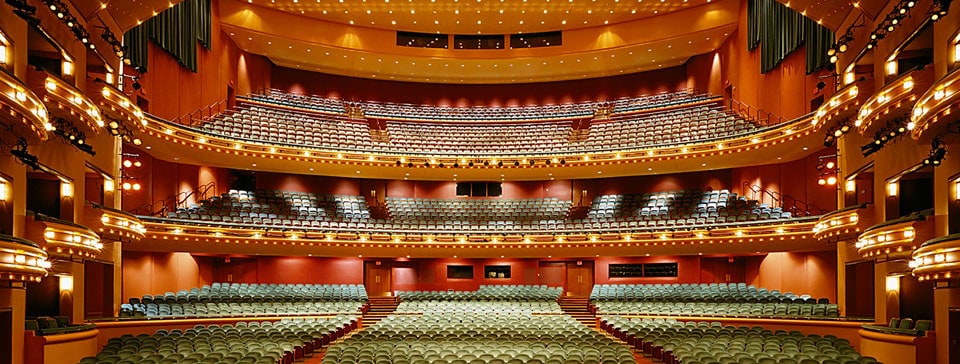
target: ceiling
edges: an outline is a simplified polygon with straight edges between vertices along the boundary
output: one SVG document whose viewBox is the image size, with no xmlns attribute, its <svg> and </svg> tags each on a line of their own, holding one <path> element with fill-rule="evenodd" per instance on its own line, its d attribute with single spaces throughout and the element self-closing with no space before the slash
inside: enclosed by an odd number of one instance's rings
<svg viewBox="0 0 960 364">
<path fill-rule="evenodd" d="M 430 33 L 457 34 L 507 34 L 565 30 L 624 22 L 668 13 L 707 4 L 710 0 L 383 0 L 245 0 L 254 5 L 330 22 L 383 29 Z"/>
<path fill-rule="evenodd" d="M 857 16 L 863 14 L 868 18 L 872 20 L 877 16 L 890 0 L 857 0 L 851 1 L 829 0 L 776 0 L 801 13 L 835 32 L 842 27 L 850 15 Z"/>
<path fill-rule="evenodd" d="M 617 18 L 618 24 L 588 26 L 568 24 L 566 29 L 560 22 L 561 14 L 570 8 L 571 0 L 503 0 L 502 5 L 511 12 L 502 16 L 495 10 L 495 16 L 481 12 L 492 19 L 514 19 L 534 7 L 548 9 L 547 14 L 539 13 L 537 19 L 553 18 L 554 26 L 547 28 L 529 28 L 507 27 L 494 24 L 489 27 L 470 27 L 471 31 L 492 32 L 538 31 L 564 29 L 562 46 L 488 50 L 433 49 L 396 46 L 396 30 L 358 24 L 344 25 L 338 17 L 322 20 L 317 17 L 294 14 L 289 11 L 256 5 L 258 0 L 220 0 L 221 28 L 246 52 L 265 56 L 275 64 L 285 67 L 345 76 L 415 82 L 477 84 L 554 81 L 600 77 L 668 68 L 684 64 L 690 57 L 715 51 L 738 27 L 740 0 L 651 0 L 596 0 L 616 12 L 628 3 L 644 4 L 655 2 L 664 7 L 650 6 L 644 15 L 638 14 Z M 450 13 L 438 18 L 429 10 L 415 10 L 412 19 L 431 23 L 436 19 L 457 19 Z M 384 9 L 399 5 L 429 8 L 430 0 L 391 0 Z M 577 10 L 590 25 L 594 21 L 586 5 Z M 495 0 L 468 0 L 472 4 L 502 4 Z M 339 6 L 358 6 L 364 2 L 344 0 Z M 441 6 L 438 11 L 455 11 L 454 6 Z M 556 18 L 549 12 L 555 7 L 559 8 Z M 452 0 L 435 0 L 451 4 L 458 4 Z M 587 0 L 572 0 L 575 6 Z M 311 31 L 291 31 L 291 29 L 307 29 Z M 697 6 L 685 6 L 681 4 L 701 4 Z M 456 31 L 453 27 L 442 31 Z M 656 10 L 658 16 L 649 16 Z"/>
</svg>

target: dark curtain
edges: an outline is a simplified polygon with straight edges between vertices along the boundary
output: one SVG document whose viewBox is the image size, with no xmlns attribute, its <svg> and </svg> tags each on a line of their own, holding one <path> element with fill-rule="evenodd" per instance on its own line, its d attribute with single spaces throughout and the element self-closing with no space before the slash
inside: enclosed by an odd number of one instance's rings
<svg viewBox="0 0 960 364">
<path fill-rule="evenodd" d="M 821 26 L 811 19 L 805 17 L 798 12 L 774 0 L 748 0 L 748 9 L 747 46 L 752 50 L 759 46 L 761 54 L 761 72 L 765 73 L 774 69 L 791 53 L 806 44 L 806 70 L 808 74 L 816 71 L 829 64 L 825 53 L 833 43 L 835 37 L 832 31 Z"/>
<path fill-rule="evenodd" d="M 148 56 L 148 40 L 156 43 L 159 47 L 173 56 L 181 65 L 194 72 L 197 70 L 197 42 L 209 49 L 211 37 L 211 0 L 187 0 L 164 11 L 125 33 L 123 41 L 128 50 L 131 66 L 139 67 L 146 72 Z"/>
</svg>

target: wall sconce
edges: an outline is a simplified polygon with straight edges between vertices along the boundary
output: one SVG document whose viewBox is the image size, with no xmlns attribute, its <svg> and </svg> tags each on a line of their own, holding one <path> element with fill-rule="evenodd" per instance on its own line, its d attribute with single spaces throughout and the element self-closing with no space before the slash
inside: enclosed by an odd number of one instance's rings
<svg viewBox="0 0 960 364">
<path fill-rule="evenodd" d="M 887 276 L 885 280 L 885 287 L 887 292 L 900 292 L 900 276 Z"/>
<path fill-rule="evenodd" d="M 1 178 L 0 179 L 0 201 L 7 201 L 8 199 L 8 183 L 5 179 Z"/>
<path fill-rule="evenodd" d="M 954 62 L 960 62 L 960 39 L 957 39 L 954 45 L 954 56 L 953 58 Z"/>
<path fill-rule="evenodd" d="M 7 45 L 2 43 L 2 39 L 0 39 L 0 64 L 4 65 L 8 63 L 7 60 L 8 58 Z"/>
<path fill-rule="evenodd" d="M 64 60 L 62 63 L 62 73 L 65 75 L 73 75 L 73 64 L 74 63 L 69 60 Z"/>
<path fill-rule="evenodd" d="M 112 85 L 114 82 L 114 75 L 112 72 L 108 72 L 105 76 L 105 82 L 108 84 Z"/>
<path fill-rule="evenodd" d="M 896 197 L 898 194 L 898 181 L 892 181 L 887 183 L 886 188 L 888 197 Z"/>
<path fill-rule="evenodd" d="M 856 192 L 856 181 L 851 179 L 845 182 L 845 191 L 848 192 Z"/>
<path fill-rule="evenodd" d="M 62 181 L 61 184 L 61 197 L 67 198 L 72 197 L 73 197 L 74 191 L 72 183 L 68 181 Z"/>
<path fill-rule="evenodd" d="M 109 178 L 105 178 L 104 180 L 104 184 L 103 189 L 104 187 L 104 192 L 113 192 L 115 189 L 115 185 L 114 180 Z"/>
<path fill-rule="evenodd" d="M 59 288 L 60 292 L 72 292 L 74 287 L 74 277 L 71 275 L 60 275 L 59 278 Z"/>
<path fill-rule="evenodd" d="M 887 75 L 896 75 L 898 71 L 898 63 L 896 59 L 887 62 L 885 67 Z"/>
<path fill-rule="evenodd" d="M 953 181 L 954 187 L 954 200 L 959 201 L 960 201 L 960 178 L 957 179 Z"/>
<path fill-rule="evenodd" d="M 844 83 L 847 84 L 852 84 L 855 80 L 855 73 L 851 70 L 852 71 L 847 71 L 844 75 Z"/>
</svg>

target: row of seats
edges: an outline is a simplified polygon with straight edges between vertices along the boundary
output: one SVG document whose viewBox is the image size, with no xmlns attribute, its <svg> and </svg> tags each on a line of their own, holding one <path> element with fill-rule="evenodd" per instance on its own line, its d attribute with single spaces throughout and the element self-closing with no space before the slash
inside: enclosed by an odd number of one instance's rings
<svg viewBox="0 0 960 364">
<path fill-rule="evenodd" d="M 250 95 L 248 99 L 280 105 L 334 113 L 345 113 L 348 107 L 361 109 L 365 116 L 372 117 L 404 119 L 473 121 L 486 120 L 531 120 L 593 117 L 599 108 L 609 108 L 612 113 L 623 113 L 690 103 L 710 99 L 708 95 L 686 90 L 667 92 L 637 97 L 626 97 L 607 102 L 588 102 L 551 105 L 456 107 L 448 106 L 368 101 L 343 101 L 339 99 L 285 92 L 278 89 L 268 89 L 263 92 Z"/>
<path fill-rule="evenodd" d="M 469 313 L 474 312 L 494 315 L 505 314 L 513 314 L 522 313 L 526 314 L 541 313 L 548 313 L 557 314 L 562 313 L 561 306 L 555 301 L 508 301 L 500 300 L 478 301 L 421 300 L 416 301 L 401 301 L 395 312 L 400 313 L 414 313 L 433 312 L 456 313 Z"/>
<path fill-rule="evenodd" d="M 781 292 L 777 290 L 769 290 L 740 282 L 740 283 L 662 284 L 598 284 L 593 287 L 590 297 L 591 302 L 612 301 L 623 301 L 630 302 L 643 301 L 664 302 L 668 301 L 681 302 L 714 302 L 737 303 L 830 303 L 826 298 L 816 299 L 807 295 L 798 295 L 791 292 Z"/>
<path fill-rule="evenodd" d="M 659 362 L 667 364 L 695 364 L 708 363 L 731 364 L 859 364 L 878 363 L 875 359 L 863 356 L 854 349 L 848 340 L 833 336 L 805 335 L 797 331 L 771 331 L 758 326 L 741 326 L 723 325 L 718 322 L 683 322 L 672 319 L 634 319 L 617 316 L 601 317 L 601 328 Z"/>
<path fill-rule="evenodd" d="M 464 157 L 473 156 L 582 153 L 604 150 L 623 150 L 675 144 L 685 144 L 731 137 L 756 132 L 759 126 L 714 105 L 699 104 L 679 105 L 669 110 L 638 114 L 627 114 L 592 123 L 586 129 L 575 129 L 571 120 L 501 123 L 493 125 L 480 122 L 448 122 L 384 121 L 381 127 L 372 129 L 369 123 L 351 119 L 344 115 L 320 113 L 287 108 L 280 104 L 260 103 L 245 103 L 203 121 L 199 128 L 212 134 L 251 141 L 285 144 L 307 147 L 377 153 L 391 153 L 448 155 Z"/>
<path fill-rule="evenodd" d="M 543 285 L 482 285 L 475 291 L 458 291 L 454 290 L 440 291 L 399 291 L 395 294 L 402 302 L 407 301 L 479 301 L 483 300 L 502 301 L 556 301 L 563 292 L 563 287 L 550 287 Z"/>
<path fill-rule="evenodd" d="M 457 233 L 472 232 L 525 233 L 587 232 L 687 228 L 707 228 L 721 225 L 774 223 L 793 218 L 792 214 L 725 191 L 686 190 L 629 195 L 604 195 L 594 198 L 584 218 L 571 218 L 572 201 L 553 198 L 527 199 L 434 199 L 389 197 L 385 199 L 385 218 L 373 218 L 363 197 L 344 195 L 325 195 L 301 192 L 262 190 L 251 191 L 233 190 L 227 193 L 204 200 L 199 204 L 169 212 L 166 218 L 212 224 L 229 224 L 310 229 L 329 231 L 401 231 Z"/>
<path fill-rule="evenodd" d="M 97 327 L 93 324 L 72 324 L 67 316 L 57 316 L 53 317 L 41 316 L 34 319 L 26 318 L 24 327 L 26 331 L 31 331 L 38 335 L 51 335 L 76 332 L 91 330 Z"/>
<path fill-rule="evenodd" d="M 568 315 L 496 314 L 472 312 L 426 312 L 414 315 L 392 315 L 328 349 L 321 363 L 330 364 L 373 363 L 380 364 L 440 363 L 459 364 L 563 364 L 568 363 L 601 364 L 635 363 L 633 355 L 627 347 L 578 322 Z"/>
<path fill-rule="evenodd" d="M 268 321 L 238 322 L 234 325 L 198 325 L 191 329 L 158 330 L 153 334 L 127 335 L 111 338 L 96 356 L 83 358 L 79 364 L 168 364 L 221 363 L 244 364 L 290 364 L 306 355 L 319 351 L 357 327 L 357 318 L 353 316 L 337 316 L 328 318 L 286 319 L 275 322 Z"/>
<path fill-rule="evenodd" d="M 145 295 L 141 298 L 130 298 L 130 304 L 172 303 L 229 302 L 252 302 L 275 301 L 289 302 L 298 301 L 365 301 L 368 297 L 364 286 L 359 284 L 288 284 L 222 283 L 216 282 L 211 285 L 206 285 L 176 292 L 167 292 L 161 295 Z"/>
<path fill-rule="evenodd" d="M 736 303 L 714 302 L 666 302 L 662 301 L 650 302 L 617 302 L 603 301 L 592 304 L 591 310 L 595 313 L 603 315 L 614 314 L 638 314 L 661 315 L 690 316 L 721 316 L 744 317 L 807 318 L 839 318 L 838 304 L 818 303 Z"/>
<path fill-rule="evenodd" d="M 298 301 L 292 302 L 238 302 L 227 303 L 223 302 L 187 303 L 132 304 L 128 303 L 121 304 L 119 315 L 124 318 L 130 317 L 163 318 L 208 317 L 240 317 L 261 316 L 316 315 L 346 313 L 357 314 L 364 312 L 367 306 L 365 301 Z"/>
<path fill-rule="evenodd" d="M 917 320 L 915 321 L 911 318 L 899 318 L 895 317 L 890 319 L 889 325 L 864 324 L 862 327 L 867 330 L 897 335 L 924 336 L 928 330 L 929 331 L 933 330 L 933 321 L 929 320 Z"/>
</svg>

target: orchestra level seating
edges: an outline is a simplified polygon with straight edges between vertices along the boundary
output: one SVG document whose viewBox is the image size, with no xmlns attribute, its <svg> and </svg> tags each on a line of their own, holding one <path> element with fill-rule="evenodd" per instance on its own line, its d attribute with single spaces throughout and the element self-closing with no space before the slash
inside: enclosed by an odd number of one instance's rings
<svg viewBox="0 0 960 364">
<path fill-rule="evenodd" d="M 769 206 L 724 190 L 703 191 L 697 190 L 671 191 L 623 195 L 602 195 L 594 198 L 585 217 L 576 219 L 569 218 L 572 205 L 571 201 L 552 198 L 524 199 L 442 199 L 387 197 L 383 206 L 387 212 L 386 217 L 372 218 L 366 202 L 361 196 L 316 194 L 304 192 L 264 190 L 250 191 L 232 190 L 226 193 L 166 214 L 165 219 L 182 223 L 312 230 L 329 231 L 352 231 L 455 233 L 491 232 L 496 233 L 559 233 L 610 232 L 741 226 L 760 224 L 777 224 L 811 218 L 795 218 L 792 212 Z"/>
</svg>

